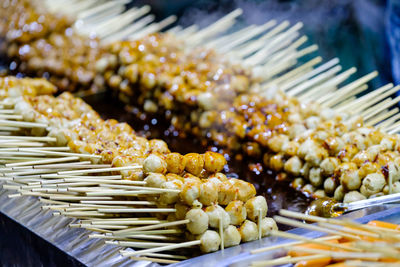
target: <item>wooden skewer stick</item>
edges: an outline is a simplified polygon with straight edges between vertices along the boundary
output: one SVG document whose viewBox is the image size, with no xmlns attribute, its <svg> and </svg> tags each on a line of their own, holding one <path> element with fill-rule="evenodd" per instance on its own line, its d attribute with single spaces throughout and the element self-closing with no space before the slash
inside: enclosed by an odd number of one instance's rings
<svg viewBox="0 0 400 267">
<path fill-rule="evenodd" d="M 46 128 L 49 126 L 46 124 L 42 123 L 30 122 L 12 121 L 8 120 L 0 119 L 0 125 L 3 126 L 19 127 L 26 128 Z"/>
<path fill-rule="evenodd" d="M 253 250 L 249 253 L 253 254 L 256 254 L 265 252 L 278 249 L 284 248 L 288 246 L 292 246 L 299 245 L 309 242 L 307 241 L 298 241 L 294 242 L 289 242 L 277 245 L 274 245 L 258 249 L 254 250 Z M 331 236 L 326 236 L 314 239 L 314 240 L 321 241 L 327 241 L 341 239 L 342 237 L 337 235 L 333 235 Z"/>
<path fill-rule="evenodd" d="M 99 212 L 106 213 L 157 213 L 169 213 L 176 212 L 176 209 L 170 208 L 131 208 L 117 209 L 111 208 L 113 209 L 98 209 Z M 86 197 L 89 199 L 96 199 L 96 197 Z M 99 201 L 101 197 L 98 197 Z M 84 197 L 81 198 L 84 199 Z"/>
<path fill-rule="evenodd" d="M 176 245 L 180 245 L 176 243 L 165 243 L 149 242 L 145 242 L 141 241 L 137 242 L 127 241 L 105 241 L 105 243 L 110 244 L 112 244 L 125 247 L 145 248 L 157 248 L 162 246 L 166 246 L 171 245 L 169 246 Z"/>
<path fill-rule="evenodd" d="M 157 202 L 149 201 L 120 201 L 115 200 L 111 201 L 81 201 L 82 204 L 97 204 L 114 205 L 155 205 L 156 203 Z"/>
<path fill-rule="evenodd" d="M 273 230 L 270 235 L 280 237 L 297 240 L 306 242 L 325 246 L 329 247 L 343 250 L 348 251 L 360 252 L 363 250 L 362 249 L 351 247 L 344 246 L 339 244 L 325 242 L 314 239 L 309 238 L 302 236 L 280 231 Z"/>
<path fill-rule="evenodd" d="M 374 124 L 376 128 L 385 127 L 387 123 L 387 125 L 389 125 L 400 119 L 400 114 L 398 114 L 399 110 L 400 109 L 397 108 L 393 109 L 388 112 L 383 112 L 372 118 L 366 121 L 366 125 L 369 126 L 373 126 Z"/>
<path fill-rule="evenodd" d="M 269 266 L 282 265 L 292 263 L 296 263 L 302 261 L 306 261 L 319 259 L 326 258 L 327 256 L 323 254 L 319 254 L 315 255 L 306 256 L 294 257 L 286 256 L 279 258 L 270 260 L 260 261 L 256 261 L 252 262 L 251 266 L 257 267 L 262 266 Z"/>
<path fill-rule="evenodd" d="M 46 164 L 50 163 L 63 162 L 74 161 L 79 160 L 79 157 L 73 156 L 69 156 L 67 157 L 57 158 L 53 158 L 41 160 L 36 160 L 23 162 L 6 164 L 5 166 L 8 167 L 24 166 L 35 165 Z"/>
<path fill-rule="evenodd" d="M 40 150 L 40 152 L 39 153 L 47 155 L 60 156 L 77 156 L 81 158 L 94 158 L 101 159 L 101 156 L 97 155 L 88 154 L 76 153 L 65 152 L 51 151 Z M 19 151 L 24 152 L 37 152 L 39 151 L 31 149 L 25 148 L 20 148 Z"/>
<path fill-rule="evenodd" d="M 107 168 L 93 169 L 82 170 L 66 171 L 58 172 L 59 175 L 68 175 L 77 174 L 75 175 L 82 174 L 94 173 L 109 172 L 115 171 L 130 170 L 139 169 L 143 167 L 138 165 L 132 165 L 134 166 L 116 167 Z"/>
<path fill-rule="evenodd" d="M 383 253 L 360 252 L 337 252 L 328 250 L 318 249 L 313 249 L 301 247 L 288 247 L 287 250 L 295 251 L 313 254 L 320 254 L 331 257 L 335 259 L 361 259 L 359 258 L 366 259 L 377 260 L 381 259 L 384 255 L 381 254 Z"/>
<path fill-rule="evenodd" d="M 131 252 L 133 251 L 120 250 L 120 252 L 123 256 L 132 257 L 130 256 L 141 255 L 147 253 L 151 253 L 164 251 L 177 249 L 178 248 L 189 247 L 198 245 L 202 244 L 200 240 L 196 240 L 194 241 L 184 242 L 182 243 L 171 245 L 162 246 L 149 249 L 141 250 L 142 251 L 137 251 Z"/>
<path fill-rule="evenodd" d="M 145 226 L 141 227 L 131 228 L 124 230 L 114 232 L 114 235 L 122 235 L 126 233 L 132 232 L 136 232 L 141 231 L 150 230 L 168 227 L 179 225 L 186 224 L 190 222 L 190 220 L 179 220 L 181 221 L 177 221 L 162 223 L 155 225 Z"/>
<path fill-rule="evenodd" d="M 310 72 L 300 77 L 295 80 L 291 81 L 290 83 L 284 84 L 280 86 L 280 89 L 284 91 L 288 91 L 290 89 L 306 80 L 323 72 L 333 67 L 339 63 L 339 59 L 335 58 L 327 62 L 315 69 L 314 69 Z"/>
<path fill-rule="evenodd" d="M 52 137 L 44 136 L 45 137 L 39 136 L 6 136 L 2 135 L 1 137 L 0 135 L 0 140 L 5 140 L 3 139 L 10 140 L 8 139 L 17 140 L 23 140 L 34 141 L 51 142 L 56 142 L 56 138 Z"/>
<path fill-rule="evenodd" d="M 303 228 L 308 230 L 322 232 L 335 235 L 340 235 L 349 239 L 354 240 L 360 240 L 361 238 L 355 235 L 348 234 L 333 230 L 323 228 L 315 225 L 311 225 L 307 224 L 297 221 L 289 219 L 279 216 L 274 216 L 275 221 L 284 224 L 289 225 L 295 227 Z"/>
</svg>

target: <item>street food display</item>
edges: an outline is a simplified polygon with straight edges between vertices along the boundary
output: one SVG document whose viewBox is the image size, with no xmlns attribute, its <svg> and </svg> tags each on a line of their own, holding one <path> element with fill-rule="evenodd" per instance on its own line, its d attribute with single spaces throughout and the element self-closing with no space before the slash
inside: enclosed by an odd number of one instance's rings
<svg viewBox="0 0 400 267">
<path fill-rule="evenodd" d="M 266 217 L 268 209 L 267 203 L 264 197 L 256 195 L 256 191 L 253 185 L 239 179 L 227 177 L 221 172 L 227 162 L 223 155 L 209 151 L 202 154 L 194 153 L 182 154 L 170 151 L 166 143 L 157 139 L 148 140 L 135 134 L 134 130 L 127 124 L 112 120 L 104 120 L 84 101 L 66 92 L 56 97 L 51 95 L 54 86 L 42 79 L 25 79 L 17 80 L 12 77 L 0 78 L 4 89 L 2 101 L 11 108 L 13 116 L 18 116 L 19 121 L 12 121 L 8 123 L 16 127 L 25 123 L 32 126 L 16 132 L 32 138 L 49 137 L 48 145 L 56 147 L 67 147 L 71 153 L 91 159 L 91 166 L 74 165 L 73 161 L 57 166 L 64 158 L 50 159 L 6 164 L 3 173 L 12 177 L 16 182 L 15 176 L 32 175 L 23 181 L 28 182 L 30 178 L 45 178 L 52 171 L 56 175 L 65 168 L 77 168 L 80 173 L 85 166 L 92 172 L 94 167 L 111 167 L 110 171 L 122 174 L 120 178 L 129 182 L 121 187 L 126 191 L 95 186 L 74 188 L 73 184 L 61 191 L 48 189 L 41 187 L 46 193 L 40 197 L 46 198 L 48 192 L 67 194 L 73 192 L 71 201 L 79 199 L 77 192 L 90 194 L 97 191 L 96 196 L 113 195 L 117 204 L 114 215 L 126 219 L 123 210 L 120 215 L 121 202 L 131 208 L 130 201 L 136 202 L 135 210 L 143 208 L 141 212 L 147 212 L 158 218 L 158 228 L 178 227 L 183 225 L 183 229 L 174 233 L 174 239 L 199 239 L 200 250 L 204 252 L 212 252 L 224 247 L 228 247 L 265 237 L 277 226 L 272 219 Z M 7 95 L 7 85 L 21 91 L 29 86 L 31 95 Z M 91 216 L 90 209 L 81 209 L 88 213 L 83 217 Z M 27 188 L 23 185 L 19 187 L 24 195 Z M 30 167 L 37 169 L 34 173 L 26 172 Z M 105 177 L 99 175 L 98 182 L 103 183 Z M 155 225 L 155 221 L 150 220 L 151 230 Z M 37 155 L 42 156 L 43 150 L 38 150 Z M 138 227 L 134 227 L 131 231 L 141 231 Z M 31 188 L 29 192 L 42 192 Z M 85 176 L 81 176 L 81 182 L 85 182 Z M 40 173 L 41 167 L 48 171 Z M 53 167 L 45 164 L 56 163 Z M 109 213 L 114 212 L 111 205 Z M 18 138 L 8 135 L 9 139 Z M 52 187 L 58 183 L 49 183 Z M 36 155 L 32 150 L 29 155 Z M 96 181 L 95 175 L 91 181 Z M 125 200 L 117 198 L 124 196 Z M 103 205 L 95 208 L 105 208 Z M 46 182 L 40 181 L 41 186 Z M 102 172 L 108 170 L 100 168 Z"/>
<path fill-rule="evenodd" d="M 121 250 L 124 256 L 164 263 L 173 263 L 163 258 L 186 259 L 187 255 L 163 254 L 158 252 L 196 246 L 205 254 L 271 235 L 293 238 L 278 231 L 275 220 L 267 216 L 268 206 L 265 197 L 257 195 L 255 186 L 237 177 L 231 178 L 223 171 L 230 158 L 242 163 L 245 168 L 248 162 L 258 162 L 260 171 L 268 170 L 273 172 L 277 180 L 289 181 L 292 187 L 317 200 L 303 219 L 326 223 L 314 215 L 339 202 L 349 203 L 400 192 L 400 115 L 396 106 L 400 97 L 391 98 L 399 89 L 390 84 L 356 98 L 367 89 L 366 83 L 377 75 L 373 72 L 344 86 L 339 85 L 355 72 L 354 68 L 343 72 L 335 59 L 316 67 L 322 59 L 317 57 L 297 66 L 297 59 L 314 51 L 316 46 L 299 49 L 307 38 L 298 36 L 299 23 L 289 28 L 287 21 L 277 25 L 275 20 L 259 26 L 252 25 L 235 32 L 218 36 L 233 24 L 240 11 L 234 11 L 205 29 L 175 27 L 166 32 L 160 32 L 171 20 L 153 23 L 146 7 L 136 8 L 119 15 L 106 14 L 110 3 L 106 2 L 93 9 L 85 9 L 84 4 L 69 3 L 80 11 L 74 16 L 62 13 L 59 4 L 49 3 L 47 8 L 29 0 L 5 1 L 0 9 L 0 37 L 4 40 L 0 50 L 7 59 L 10 72 L 39 78 L 19 78 L 8 76 L 0 78 L 0 148 L 10 156 L 1 159 L 4 188 L 18 191 L 13 197 L 27 195 L 36 196 L 57 214 L 81 219 L 71 227 L 81 227 L 98 232 L 91 237 L 105 239 L 107 243 L 142 249 L 137 251 Z M 165 119 L 173 130 L 194 137 L 204 145 L 216 147 L 213 151 L 183 154 L 171 151 L 165 141 L 140 137 L 129 124 L 112 119 L 104 120 L 94 109 L 72 93 L 94 94 L 104 92 L 117 98 L 129 108 L 134 107 L 137 115 L 159 116 Z M 323 239 L 319 241 L 293 246 L 284 258 L 254 265 L 294 263 L 298 266 L 348 266 L 335 260 L 344 251 L 374 253 L 367 249 L 370 244 L 357 244 L 346 234 Z M 366 236 L 376 235 L 376 229 L 353 225 L 357 231 L 366 231 Z M 101 25 L 94 34 L 80 24 Z M 379 261 L 398 258 L 383 254 L 372 259 Z M 112 28 L 119 20 L 123 24 L 113 32 Z M 286 220 L 278 217 L 277 222 L 285 225 Z M 109 24 L 99 22 L 107 17 Z M 57 13 L 49 9 L 58 7 Z"/>
</svg>

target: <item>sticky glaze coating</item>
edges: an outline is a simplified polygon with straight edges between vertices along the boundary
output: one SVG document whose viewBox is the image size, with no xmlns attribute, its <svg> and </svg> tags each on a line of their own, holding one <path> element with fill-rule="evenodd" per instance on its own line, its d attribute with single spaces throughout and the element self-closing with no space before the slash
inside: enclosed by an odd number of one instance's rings
<svg viewBox="0 0 400 267">
<path fill-rule="evenodd" d="M 220 172 L 227 162 L 222 155 L 212 152 L 207 152 L 203 154 L 191 153 L 184 155 L 170 151 L 166 143 L 161 140 L 155 139 L 150 140 L 137 136 L 132 128 L 127 124 L 112 120 L 102 120 L 98 114 L 88 105 L 80 99 L 74 97 L 69 93 L 64 93 L 57 97 L 46 95 L 32 95 L 5 98 L 15 101 L 15 112 L 23 116 L 25 121 L 42 122 L 49 124 L 48 133 L 44 130 L 40 132 L 28 129 L 28 134 L 53 136 L 57 138 L 55 145 L 68 145 L 74 152 L 100 155 L 99 163 L 110 163 L 116 167 L 129 166 L 135 164 L 143 167 L 133 170 L 121 171 L 123 178 L 133 180 L 144 180 L 147 186 L 153 188 L 171 189 L 171 191 L 162 193 L 156 196 L 152 195 L 143 195 L 139 199 L 155 202 L 157 207 L 174 207 L 177 212 L 166 215 L 156 214 L 159 218 L 171 221 L 188 219 L 188 223 L 183 226 L 184 234 L 189 233 L 193 235 L 210 235 L 214 240 L 211 247 L 200 246 L 205 252 L 214 251 L 219 238 L 214 238 L 216 232 L 224 231 L 228 246 L 232 246 L 246 240 L 252 240 L 252 224 L 244 223 L 251 220 L 258 221 L 258 209 L 265 218 L 267 209 L 265 198 L 260 196 L 256 198 L 256 192 L 253 185 L 239 179 L 229 178 Z M 18 88 L 31 84 L 40 87 L 36 81 L 26 79 L 25 83 L 17 80 Z"/>
</svg>

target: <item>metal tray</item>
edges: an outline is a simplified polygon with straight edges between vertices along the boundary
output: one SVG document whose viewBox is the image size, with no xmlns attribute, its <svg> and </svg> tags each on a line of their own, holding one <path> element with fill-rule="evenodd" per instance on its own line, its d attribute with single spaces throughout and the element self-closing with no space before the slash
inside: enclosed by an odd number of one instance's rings
<svg viewBox="0 0 400 267">
<path fill-rule="evenodd" d="M 136 262 L 119 254 L 119 247 L 105 244 L 101 239 L 89 239 L 90 230 L 67 227 L 75 219 L 52 215 L 51 211 L 42 210 L 40 203 L 35 197 L 29 197 L 9 198 L 8 195 L 14 191 L 0 189 L 0 221 L 4 221 L 4 217 L 8 217 L 15 224 L 12 229 L 20 225 L 22 234 L 12 233 L 17 239 L 33 233 L 33 237 L 29 242 L 22 243 L 21 250 L 14 252 L 19 257 L 27 257 L 21 260 L 22 263 L 16 265 L 35 266 L 34 255 L 21 255 L 20 251 L 24 251 L 23 246 L 33 246 L 39 242 L 47 241 L 50 245 L 45 252 L 48 253 L 49 248 L 63 253 L 50 253 L 53 258 L 35 262 L 46 262 L 50 265 L 60 265 L 56 263 L 61 261 L 61 265 L 78 266 L 159 266 L 158 264 L 142 261 Z M 289 240 L 278 238 L 263 238 L 263 239 L 243 244 L 213 253 L 193 258 L 171 266 L 247 266 L 252 260 L 272 258 L 282 252 L 276 251 L 254 255 L 250 254 L 251 250 L 273 244 L 286 242 Z M 354 212 L 344 216 L 363 222 L 375 219 L 398 223 L 400 222 L 400 205 L 385 205 Z M 311 237 L 316 237 L 323 234 L 300 229 L 294 229 L 289 231 Z M 0 239 L 5 233 L 0 232 Z M 36 238 L 42 241 L 31 240 Z"/>
</svg>

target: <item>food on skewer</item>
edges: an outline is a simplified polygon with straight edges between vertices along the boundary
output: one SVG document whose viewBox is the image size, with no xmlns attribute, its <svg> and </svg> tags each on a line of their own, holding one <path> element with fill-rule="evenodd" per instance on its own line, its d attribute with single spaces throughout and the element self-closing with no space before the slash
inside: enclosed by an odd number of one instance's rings
<svg viewBox="0 0 400 267">
<path fill-rule="evenodd" d="M 327 219 L 314 216 L 305 215 L 300 213 L 283 210 L 280 213 L 285 216 L 317 223 L 322 226 L 328 229 L 334 229 L 336 233 L 320 237 L 311 239 L 307 237 L 275 230 L 271 232 L 273 236 L 281 237 L 296 240 L 296 241 L 253 250 L 251 253 L 256 254 L 283 248 L 287 251 L 287 255 L 277 259 L 256 261 L 252 262 L 251 266 L 268 266 L 281 265 L 290 263 L 297 267 L 304 266 L 389 266 L 397 266 L 400 262 L 399 252 L 396 245 L 399 240 L 399 225 L 381 221 L 373 221 L 363 224 L 347 220 L 341 220 Z M 301 227 L 321 232 L 321 229 L 306 223 L 295 221 Z M 277 220 L 282 223 L 286 224 L 294 221 L 294 220 L 276 216 Z M 345 236 L 349 233 L 353 234 L 350 237 Z"/>
<path fill-rule="evenodd" d="M 111 187 L 103 191 L 99 191 L 94 187 L 66 190 L 57 187 L 46 188 L 45 184 L 41 183 L 45 193 L 41 195 L 37 188 L 31 189 L 44 197 L 49 193 L 65 195 L 69 192 L 85 193 L 87 197 L 104 196 L 119 201 L 117 196 L 124 196 L 131 200 L 130 196 L 136 196 L 139 207 L 134 209 L 114 207 L 116 208 L 88 207 L 88 216 L 92 208 L 98 214 L 105 212 L 114 216 L 122 216 L 131 211 L 152 213 L 168 225 L 163 225 L 138 227 L 127 226 L 122 233 L 115 233 L 116 237 L 133 232 L 163 228 L 168 226 L 185 225 L 186 231 L 179 232 L 181 239 L 187 232 L 203 240 L 208 236 L 216 241 L 199 247 L 205 252 L 217 250 L 222 238 L 228 242 L 221 247 L 236 245 L 242 241 L 247 242 L 267 235 L 274 226 L 271 221 L 265 221 L 268 207 L 264 197 L 257 196 L 253 185 L 238 179 L 227 177 L 221 172 L 227 162 L 223 156 L 214 152 L 207 152 L 203 154 L 191 153 L 184 155 L 170 152 L 165 142 L 156 139 L 150 140 L 137 136 L 129 125 L 112 120 L 102 120 L 98 114 L 80 98 L 73 97 L 70 93 L 64 93 L 57 97 L 49 95 L 10 97 L 2 99 L 14 107 L 14 114 L 19 115 L 27 123 L 41 123 L 48 126 L 44 128 L 27 128 L 19 133 L 37 136 L 46 136 L 54 138 L 53 144 L 60 146 L 67 145 L 73 153 L 93 155 L 90 159 L 95 163 L 113 167 L 109 171 L 121 169 L 122 178 L 133 182 L 138 182 L 144 186 L 124 185 Z M 240 202 L 242 207 L 241 215 L 244 219 L 237 219 L 231 224 L 231 217 L 237 216 L 232 202 Z M 17 167 L 5 170 L 18 176 L 31 175 L 23 166 L 19 173 Z M 53 172 L 56 176 L 60 174 L 75 174 L 85 173 L 85 169 L 84 170 Z M 147 202 L 143 205 L 153 205 L 157 208 L 144 208 L 140 211 L 140 201 Z M 63 200 L 79 198 L 80 194 L 73 194 Z M 24 191 L 21 186 L 21 194 L 31 194 L 32 191 Z M 84 206 L 78 206 L 78 210 L 86 211 Z M 27 86 L 31 80 L 26 80 L 26 83 L 19 83 Z M 213 229 L 218 230 L 216 239 Z M 53 174 L 46 171 L 44 176 Z M 225 206 L 233 207 L 226 211 Z M 97 229 L 89 225 L 88 229 Z M 58 186 L 57 181 L 51 185 Z M 105 230 L 111 226 L 104 225 Z M 106 168 L 98 171 L 106 172 Z M 239 227 L 236 232 L 233 228 Z M 69 216 L 74 216 L 73 211 Z M 43 82 L 44 86 L 49 82 Z M 41 171 L 39 165 L 37 171 Z M 98 181 L 102 181 L 101 175 Z"/>
<path fill-rule="evenodd" d="M 337 200 L 349 202 L 394 192 L 400 187 L 396 165 L 398 137 L 364 125 L 369 124 L 374 115 L 379 115 L 396 102 L 385 99 L 382 107 L 373 110 L 374 104 L 395 92 L 398 88 L 385 87 L 362 98 L 354 108 L 356 114 L 348 114 L 340 103 L 341 98 L 346 99 L 362 89 L 362 84 L 373 76 L 363 78 L 338 91 L 339 97 L 327 89 L 327 94 L 316 98 L 310 93 L 318 89 L 325 90 L 321 85 L 305 93 L 317 102 L 304 102 L 306 96 L 302 94 L 303 84 L 293 87 L 286 85 L 285 92 L 272 88 L 262 90 L 264 78 L 242 64 L 233 63 L 212 49 L 201 47 L 190 49 L 185 41 L 181 41 L 171 34 L 156 33 L 131 41 L 118 41 L 100 49 L 96 42 L 95 48 L 83 45 L 78 55 L 90 55 L 90 68 L 78 60 L 72 69 L 83 68 L 74 74 L 90 72 L 89 84 L 98 77 L 114 90 L 123 101 L 141 106 L 147 112 L 165 114 L 175 128 L 188 132 L 227 150 L 239 159 L 244 155 L 264 162 L 265 166 L 277 172 L 280 179 L 293 179 L 293 186 L 316 197 L 333 197 Z M 87 83 L 72 78 L 67 75 L 57 75 L 70 84 Z M 69 47 L 68 42 L 63 42 L 64 48 L 57 50 L 57 46 L 52 46 L 55 55 L 64 55 L 63 51 Z M 162 162 L 149 161 L 144 166 L 151 168 L 150 162 L 163 169 Z M 191 168 L 192 174 L 199 175 L 201 168 L 197 165 Z M 49 31 L 47 35 L 58 34 L 62 36 L 63 32 Z M 5 17 L 3 28 L 7 29 L 10 25 Z M 331 85 L 335 81 L 340 79 L 333 78 L 325 83 Z M 42 34 L 46 42 L 55 39 Z M 322 79 L 331 70 L 314 79 Z M 85 44 L 85 37 L 78 37 Z M 18 38 L 9 42 L 21 42 Z M 172 154 L 168 160 L 176 160 Z M 36 11 L 30 7 L 30 12 Z"/>
</svg>

